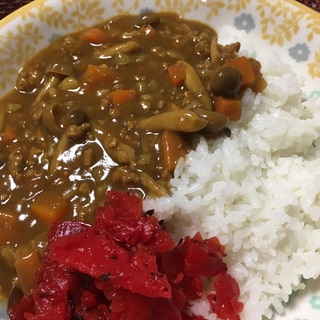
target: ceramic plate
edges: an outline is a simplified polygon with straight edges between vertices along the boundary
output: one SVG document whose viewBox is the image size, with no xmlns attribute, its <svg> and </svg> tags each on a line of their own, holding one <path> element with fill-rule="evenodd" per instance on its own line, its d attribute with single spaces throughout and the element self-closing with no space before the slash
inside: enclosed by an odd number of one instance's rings
<svg viewBox="0 0 320 320">
<path fill-rule="evenodd" d="M 126 12 L 138 13 L 142 10 L 174 11 L 186 18 L 197 19 L 212 25 L 218 32 L 223 27 L 227 25 L 237 29 L 247 38 L 254 43 L 254 47 L 248 48 L 258 59 L 271 52 L 277 52 L 300 75 L 305 78 L 305 90 L 309 96 L 320 96 L 319 82 L 320 78 L 320 15 L 314 11 L 292 0 L 142 0 L 133 0 L 129 1 L 121 0 L 36 0 L 0 21 L 0 96 L 9 91 L 14 85 L 17 73 L 21 66 L 40 49 L 46 46 L 53 40 L 60 35 L 79 30 L 91 25 L 101 22 L 109 17 Z M 275 315 L 274 320 L 311 320 L 320 319 L 320 280 L 310 280 L 306 286 L 306 290 L 293 295 L 286 307 L 284 316 Z M 7 318 L 2 308 L 1 320 Z"/>
</svg>

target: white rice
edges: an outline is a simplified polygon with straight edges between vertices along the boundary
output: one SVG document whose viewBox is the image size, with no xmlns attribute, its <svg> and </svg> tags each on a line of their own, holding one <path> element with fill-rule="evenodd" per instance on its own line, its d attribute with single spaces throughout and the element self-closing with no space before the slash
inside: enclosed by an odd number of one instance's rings
<svg viewBox="0 0 320 320">
<path fill-rule="evenodd" d="M 263 93 L 256 96 L 249 92 L 243 97 L 244 110 L 242 120 L 231 125 L 232 133 L 231 138 L 223 138 L 213 141 L 201 140 L 196 150 L 191 152 L 186 159 L 178 164 L 172 182 L 172 196 L 158 199 L 148 199 L 144 201 L 144 209 L 154 209 L 158 218 L 168 221 L 177 239 L 186 235 L 192 235 L 199 230 L 204 237 L 217 236 L 226 247 L 228 271 L 237 279 L 241 292 L 240 300 L 246 304 L 240 318 L 244 320 L 258 320 L 265 316 L 270 319 L 274 309 L 279 313 L 283 312 L 283 302 L 287 302 L 290 294 L 295 290 L 305 288 L 302 279 L 316 278 L 320 272 L 320 141 L 320 100 L 307 99 L 302 89 L 303 81 L 292 70 L 275 55 L 261 61 L 263 73 L 269 85 Z M 205 301 L 199 301 L 194 307 L 194 311 L 202 314 L 208 319 L 216 319 L 216 315 L 204 313 L 208 307 Z"/>
</svg>

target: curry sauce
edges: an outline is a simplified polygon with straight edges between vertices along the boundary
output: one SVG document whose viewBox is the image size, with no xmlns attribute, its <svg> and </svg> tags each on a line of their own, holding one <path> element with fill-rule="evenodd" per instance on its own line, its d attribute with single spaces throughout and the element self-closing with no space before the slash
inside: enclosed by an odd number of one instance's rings
<svg viewBox="0 0 320 320">
<path fill-rule="evenodd" d="M 0 287 L 4 296 L 8 295 L 14 280 L 27 292 L 31 285 L 24 282 L 26 276 L 20 264 L 32 257 L 36 269 L 46 246 L 47 233 L 51 223 L 58 220 L 73 219 L 92 223 L 97 208 L 103 206 L 106 191 L 112 189 L 134 193 L 142 197 L 159 197 L 169 192 L 169 181 L 179 158 L 185 156 L 194 145 L 200 135 L 215 138 L 228 134 L 228 122 L 241 119 L 241 96 L 247 87 L 260 92 L 265 86 L 258 61 L 238 56 L 239 42 L 223 46 L 218 43 L 218 35 L 211 27 L 199 22 L 181 19 L 174 13 L 151 13 L 115 17 L 102 24 L 77 33 L 58 38 L 33 58 L 20 70 L 14 90 L 0 100 L 0 174 L 2 181 L 0 219 Z"/>
</svg>

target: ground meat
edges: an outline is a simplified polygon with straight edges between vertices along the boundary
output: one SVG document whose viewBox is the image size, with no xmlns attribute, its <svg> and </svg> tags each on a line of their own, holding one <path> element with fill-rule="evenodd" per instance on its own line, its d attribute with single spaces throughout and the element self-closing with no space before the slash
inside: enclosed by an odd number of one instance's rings
<svg viewBox="0 0 320 320">
<path fill-rule="evenodd" d="M 81 42 L 77 40 L 70 36 L 66 36 L 62 44 L 61 50 L 67 55 L 71 57 L 77 57 L 81 49 Z"/>
<path fill-rule="evenodd" d="M 223 60 L 228 60 L 234 58 L 239 51 L 240 49 L 240 42 L 234 42 L 234 43 L 223 45 L 218 44 L 218 49 Z"/>
<path fill-rule="evenodd" d="M 44 67 L 41 65 L 35 65 L 37 66 L 28 67 L 25 69 L 23 69 L 19 72 L 18 77 L 16 83 L 16 87 L 19 91 L 29 93 L 34 92 L 44 80 Z"/>
<path fill-rule="evenodd" d="M 40 156 L 43 152 L 41 148 L 36 147 L 32 146 L 30 150 L 28 160 L 28 164 L 29 166 L 33 166 L 40 162 L 41 157 Z"/>
<path fill-rule="evenodd" d="M 113 173 L 112 178 L 114 182 L 119 181 L 127 185 L 133 185 L 139 182 L 140 178 L 135 172 L 131 171 L 128 167 L 124 166 L 120 166 L 115 169 Z"/>
<path fill-rule="evenodd" d="M 21 180 L 23 173 L 24 160 L 22 152 L 22 147 L 19 147 L 9 154 L 8 159 L 7 165 L 9 173 L 10 173 L 17 183 L 18 182 Z"/>
<path fill-rule="evenodd" d="M 209 57 L 210 53 L 211 39 L 207 33 L 203 32 L 199 35 L 199 36 L 195 38 L 195 43 L 196 41 L 195 48 L 196 52 L 200 55 L 204 56 L 205 57 Z"/>
<path fill-rule="evenodd" d="M 80 140 L 84 138 L 87 133 L 90 129 L 91 128 L 89 123 L 84 123 L 80 125 L 70 125 L 67 131 L 67 137 L 72 140 Z"/>
</svg>

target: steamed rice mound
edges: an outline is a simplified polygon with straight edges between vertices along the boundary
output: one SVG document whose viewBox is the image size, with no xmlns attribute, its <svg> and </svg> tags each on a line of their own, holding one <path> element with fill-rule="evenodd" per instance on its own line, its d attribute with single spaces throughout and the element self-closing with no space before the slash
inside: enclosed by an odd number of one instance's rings
<svg viewBox="0 0 320 320">
<path fill-rule="evenodd" d="M 179 162 L 172 180 L 172 195 L 155 200 L 147 199 L 144 203 L 144 209 L 154 209 L 158 218 L 168 221 L 176 239 L 200 231 L 204 237 L 217 236 L 226 247 L 228 270 L 238 281 L 241 291 L 240 300 L 246 304 L 241 318 L 245 320 L 260 320 L 264 314 L 269 319 L 275 310 L 281 314 L 284 309 L 282 303 L 287 302 L 291 293 L 296 290 L 304 288 L 303 279 L 316 278 L 320 272 L 320 156 L 320 100 L 307 99 L 302 89 L 303 82 L 287 65 L 279 60 L 276 55 L 265 61 L 260 59 L 268 86 L 263 94 L 254 95 L 248 91 L 243 98 L 244 108 L 242 120 L 231 125 L 232 133 L 231 137 L 211 141 L 201 140 L 197 148 L 189 154 L 187 158 Z M 192 308 L 200 312 L 208 319 L 216 319 L 216 315 L 203 313 L 205 301 L 200 301 Z"/>
</svg>

